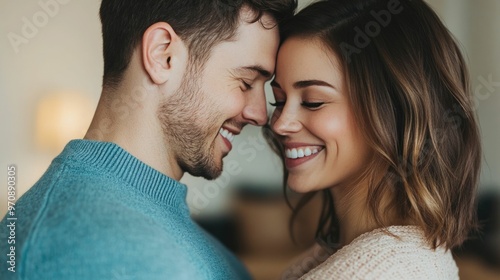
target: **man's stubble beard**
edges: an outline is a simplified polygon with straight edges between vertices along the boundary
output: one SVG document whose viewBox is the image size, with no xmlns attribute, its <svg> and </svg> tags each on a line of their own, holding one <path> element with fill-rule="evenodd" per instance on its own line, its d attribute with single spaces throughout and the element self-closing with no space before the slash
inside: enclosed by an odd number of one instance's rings
<svg viewBox="0 0 500 280">
<path fill-rule="evenodd" d="M 169 100 L 159 106 L 158 116 L 161 123 L 166 142 L 183 172 L 187 172 L 194 176 L 200 176 L 210 180 L 219 177 L 222 172 L 222 160 L 215 158 L 215 141 L 218 134 L 219 125 L 216 121 L 221 119 L 220 114 L 216 111 L 216 107 L 204 94 L 201 88 L 201 79 L 197 77 L 194 69 L 187 69 L 187 73 L 184 77 L 180 87 Z M 217 134 L 213 136 L 215 130 Z"/>
</svg>

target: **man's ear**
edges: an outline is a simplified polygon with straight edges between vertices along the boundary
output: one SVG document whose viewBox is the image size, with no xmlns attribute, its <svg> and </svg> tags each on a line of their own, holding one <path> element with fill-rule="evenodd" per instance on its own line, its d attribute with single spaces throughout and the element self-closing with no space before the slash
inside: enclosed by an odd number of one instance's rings
<svg viewBox="0 0 500 280">
<path fill-rule="evenodd" d="M 159 22 L 150 26 L 144 33 L 142 41 L 142 54 L 144 67 L 153 82 L 158 85 L 163 84 L 169 80 L 171 74 L 172 58 L 177 55 L 180 50 L 176 45 L 181 44 L 181 41 L 173 29 L 168 23 L 163 22 Z"/>
</svg>

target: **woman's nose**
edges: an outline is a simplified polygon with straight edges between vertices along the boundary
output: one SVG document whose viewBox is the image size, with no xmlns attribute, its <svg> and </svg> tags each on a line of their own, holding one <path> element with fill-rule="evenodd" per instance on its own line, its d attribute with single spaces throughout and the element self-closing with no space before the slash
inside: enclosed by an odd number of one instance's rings
<svg viewBox="0 0 500 280">
<path fill-rule="evenodd" d="M 271 119 L 271 125 L 273 130 L 276 134 L 285 136 L 300 131 L 302 125 L 298 119 L 297 114 L 290 110 L 286 110 L 284 107 L 283 110 L 276 109 Z"/>
</svg>

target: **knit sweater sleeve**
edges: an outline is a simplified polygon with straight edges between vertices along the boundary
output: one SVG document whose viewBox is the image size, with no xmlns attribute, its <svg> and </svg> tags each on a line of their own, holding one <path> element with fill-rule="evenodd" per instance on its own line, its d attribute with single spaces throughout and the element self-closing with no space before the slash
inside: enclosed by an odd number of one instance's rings
<svg viewBox="0 0 500 280">
<path fill-rule="evenodd" d="M 307 280 L 340 279 L 419 279 L 425 280 L 440 279 L 458 279 L 458 270 L 450 252 L 440 248 L 433 250 L 426 244 L 421 232 L 417 229 L 409 227 L 389 228 L 389 231 L 398 237 L 392 236 L 381 230 L 365 234 L 359 237 L 350 244 L 341 249 L 324 262 L 299 279 Z"/>
</svg>

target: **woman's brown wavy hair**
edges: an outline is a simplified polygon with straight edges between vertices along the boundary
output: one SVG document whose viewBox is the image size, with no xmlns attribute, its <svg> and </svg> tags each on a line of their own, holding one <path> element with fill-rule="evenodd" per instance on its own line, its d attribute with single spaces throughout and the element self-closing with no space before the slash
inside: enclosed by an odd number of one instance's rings
<svg viewBox="0 0 500 280">
<path fill-rule="evenodd" d="M 476 228 L 475 200 L 482 156 L 479 131 L 472 101 L 467 67 L 460 50 L 450 33 L 430 7 L 421 0 L 332 0 L 314 3 L 301 11 L 293 18 L 282 25 L 282 41 L 292 37 L 307 39 L 318 39 L 336 55 L 342 65 L 349 97 L 357 123 L 367 142 L 374 151 L 375 156 L 363 175 L 370 181 L 367 203 L 375 221 L 382 227 L 391 225 L 384 214 L 387 209 L 395 210 L 401 220 L 409 220 L 423 229 L 431 247 L 443 246 L 448 249 L 460 245 L 466 238 L 470 231 Z M 338 224 L 330 190 L 323 190 L 323 207 L 316 236 L 324 240 L 338 237 Z M 274 148 L 283 156 L 282 149 L 267 126 L 265 133 Z M 295 207 L 293 217 L 315 195 L 309 192 Z M 382 196 L 391 193 L 391 200 L 387 208 L 380 211 Z"/>
</svg>

